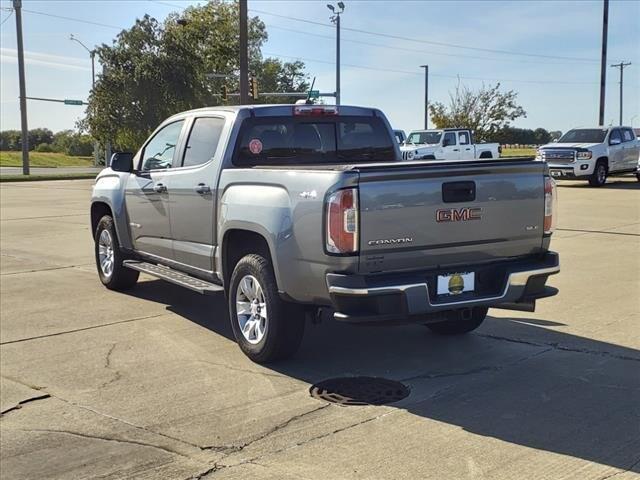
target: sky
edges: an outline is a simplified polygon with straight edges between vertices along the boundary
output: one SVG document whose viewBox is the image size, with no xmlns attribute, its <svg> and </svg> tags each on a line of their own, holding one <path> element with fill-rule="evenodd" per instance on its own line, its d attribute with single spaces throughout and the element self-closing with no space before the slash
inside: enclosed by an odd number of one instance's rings
<svg viewBox="0 0 640 480">
<path fill-rule="evenodd" d="M 518 91 L 518 100 L 528 114 L 512 123 L 515 127 L 566 131 L 572 127 L 597 125 L 598 118 L 603 1 L 346 1 L 342 21 L 342 104 L 376 106 L 386 113 L 394 128 L 409 130 L 423 128 L 424 72 L 419 65 L 429 64 L 429 100 L 448 103 L 449 94 L 459 82 L 474 89 L 500 81 L 502 89 Z M 170 13 L 200 2 L 175 0 L 84 1 L 23 0 L 23 23 L 27 96 L 64 99 L 86 99 L 92 86 L 89 54 L 77 43 L 68 39 L 72 33 L 87 46 L 110 44 L 122 27 L 126 28 L 146 13 L 160 20 Z M 316 77 L 316 88 L 324 92 L 335 90 L 335 27 L 330 22 L 326 1 L 288 1 L 248 0 L 249 14 L 263 19 L 270 37 L 263 47 L 263 57 L 274 56 L 286 61 L 304 60 L 309 77 Z M 633 62 L 624 71 L 624 124 L 640 127 L 640 0 L 611 0 L 609 10 L 608 63 Z M 15 18 L 8 0 L 0 0 L 0 129 L 18 129 L 20 124 Z M 29 128 L 45 127 L 55 131 L 72 128 L 83 115 L 83 107 L 28 100 Z M 619 123 L 619 69 L 607 67 L 605 124 Z"/>
</svg>

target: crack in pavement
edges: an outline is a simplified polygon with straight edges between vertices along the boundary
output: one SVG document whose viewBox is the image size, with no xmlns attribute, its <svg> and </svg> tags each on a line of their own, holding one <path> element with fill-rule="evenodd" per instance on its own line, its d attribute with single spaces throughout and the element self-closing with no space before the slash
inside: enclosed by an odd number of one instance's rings
<svg viewBox="0 0 640 480">
<path fill-rule="evenodd" d="M 223 453 L 236 453 L 241 451 L 255 443 L 266 438 L 279 430 L 286 427 L 292 423 L 306 416 L 327 408 L 331 406 L 330 402 L 301 414 L 296 415 L 281 423 L 271 428 L 265 432 L 250 440 L 240 445 L 223 445 L 219 446 L 217 445 L 201 447 L 204 450 L 211 450 Z"/>
<path fill-rule="evenodd" d="M 5 345 L 24 342 L 39 339 L 57 336 L 84 331 L 101 328 L 109 326 L 121 324 L 143 320 L 162 316 L 167 314 L 166 312 L 162 313 L 129 319 L 81 328 L 59 332 L 20 339 L 12 340 L 0 343 L 0 345 Z"/>
<path fill-rule="evenodd" d="M 15 405 L 11 407 L 0 412 L 0 416 L 3 416 L 12 411 L 21 409 L 23 405 L 36 401 L 46 399 L 52 397 L 47 393 L 41 395 L 28 398 L 20 401 Z"/>
<path fill-rule="evenodd" d="M 278 378 L 288 378 L 283 374 L 268 372 L 264 372 L 247 369 L 221 363 L 212 362 L 207 360 L 196 360 L 195 363 L 202 363 L 209 364 L 215 366 L 226 368 L 230 370 L 246 373 L 266 376 Z"/>
<path fill-rule="evenodd" d="M 520 363 L 525 362 L 536 357 L 553 350 L 552 346 L 520 358 L 512 362 L 501 365 L 484 366 L 475 368 L 460 372 L 444 373 L 427 373 L 401 379 L 400 382 L 409 382 L 413 380 L 429 379 L 465 376 L 488 372 L 497 372 L 516 365 Z M 539 345 L 542 349 L 545 345 Z"/>
<path fill-rule="evenodd" d="M 210 468 L 205 471 L 189 477 L 185 480 L 199 480 L 210 474 L 218 471 L 227 467 L 216 464 L 218 463 L 213 463 L 215 464 Z"/>
<path fill-rule="evenodd" d="M 598 480 L 606 480 L 621 474 L 626 473 L 630 471 L 632 471 L 632 469 L 640 464 L 640 458 L 639 458 L 633 462 L 630 466 L 624 469 L 620 469 L 620 470 L 611 474 L 609 474 L 599 478 Z"/>
<path fill-rule="evenodd" d="M 121 379 L 123 374 L 117 369 L 112 368 L 111 363 L 111 357 L 115 349 L 117 344 L 113 343 L 107 353 L 105 360 L 104 368 L 114 371 L 114 376 L 108 381 L 101 384 L 100 388 L 104 388 L 109 385 Z"/>
<path fill-rule="evenodd" d="M 29 220 L 40 219 L 55 218 L 70 217 L 85 216 L 87 215 L 86 211 L 81 213 L 74 214 L 58 215 L 47 216 L 31 217 L 24 217 L 4 219 L 0 219 L 0 221 L 4 222 L 9 221 L 14 221 Z"/>
<path fill-rule="evenodd" d="M 193 458 L 174 449 L 167 447 L 152 444 L 135 440 L 131 440 L 113 437 L 97 435 L 93 435 L 69 430 L 43 429 L 18 429 L 19 431 L 30 432 L 56 433 L 61 434 L 65 434 L 84 438 L 100 440 L 104 441 L 122 443 L 136 445 L 160 450 L 170 454 L 178 455 L 186 458 L 193 459 Z"/>
<path fill-rule="evenodd" d="M 84 264 L 73 265 L 45 268 L 20 271 L 3 273 L 0 276 L 8 276 L 22 274 L 42 272 L 59 270 L 68 269 L 93 265 L 93 263 L 86 263 Z M 18 258 L 20 257 L 11 256 L 13 258 Z M 3 254 L 3 256 L 9 256 L 11 255 L 7 255 Z"/>
<path fill-rule="evenodd" d="M 522 344 L 540 347 L 549 347 L 555 350 L 562 351 L 607 357 L 622 360 L 640 362 L 640 358 L 623 355 L 619 355 L 611 352 L 585 349 L 564 346 L 557 343 L 549 342 L 541 342 L 541 343 L 525 340 L 489 334 L 476 333 L 477 336 L 490 339 Z"/>
</svg>

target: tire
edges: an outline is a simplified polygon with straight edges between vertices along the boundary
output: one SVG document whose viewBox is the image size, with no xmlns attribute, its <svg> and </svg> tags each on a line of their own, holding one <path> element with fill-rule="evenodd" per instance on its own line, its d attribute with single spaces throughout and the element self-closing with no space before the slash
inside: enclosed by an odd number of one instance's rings
<svg viewBox="0 0 640 480">
<path fill-rule="evenodd" d="M 271 263 L 260 255 L 250 254 L 243 257 L 236 265 L 230 279 L 228 294 L 230 320 L 234 335 L 241 350 L 255 363 L 266 363 L 291 357 L 297 350 L 302 340 L 305 323 L 303 308 L 285 302 L 280 298 Z"/>
<path fill-rule="evenodd" d="M 100 220 L 96 229 L 94 237 L 94 248 L 96 264 L 100 280 L 108 289 L 115 290 L 126 290 L 132 288 L 136 283 L 139 276 L 139 272 L 125 267 L 121 264 L 126 258 L 121 250 L 114 225 L 113 218 L 108 215 L 104 215 Z"/>
<path fill-rule="evenodd" d="M 640 173 L 639 173 L 635 175 L 637 176 L 636 177 L 639 182 L 640 182 Z"/>
<path fill-rule="evenodd" d="M 604 185 L 606 181 L 607 175 L 607 167 L 604 161 L 601 160 L 596 163 L 593 174 L 589 178 L 589 184 L 594 187 L 600 187 Z"/>
<path fill-rule="evenodd" d="M 473 307 L 470 318 L 462 318 L 462 311 L 455 311 L 451 312 L 450 319 L 435 323 L 430 323 L 425 325 L 433 332 L 442 335 L 458 335 L 467 333 L 472 331 L 479 327 L 485 319 L 488 311 L 488 307 Z"/>
</svg>

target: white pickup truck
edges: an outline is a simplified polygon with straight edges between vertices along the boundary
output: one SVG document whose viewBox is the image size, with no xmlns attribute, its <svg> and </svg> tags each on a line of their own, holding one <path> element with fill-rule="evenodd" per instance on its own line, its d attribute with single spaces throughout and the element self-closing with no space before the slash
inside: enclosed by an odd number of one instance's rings
<svg viewBox="0 0 640 480">
<path fill-rule="evenodd" d="M 445 129 L 412 131 L 400 149 L 402 153 L 403 160 L 465 160 L 498 158 L 500 154 L 500 145 L 496 143 L 489 143 L 475 144 L 472 131 L 468 129 L 446 128 Z"/>
<path fill-rule="evenodd" d="M 636 138 L 632 127 L 601 127 L 572 129 L 563 135 L 557 142 L 542 146 L 538 149 L 537 158 L 545 161 L 549 166 L 551 175 L 557 179 L 581 179 L 588 180 L 591 186 L 599 187 L 604 185 L 608 176 L 618 174 L 633 173 L 637 171 L 640 148 L 640 141 Z"/>
</svg>

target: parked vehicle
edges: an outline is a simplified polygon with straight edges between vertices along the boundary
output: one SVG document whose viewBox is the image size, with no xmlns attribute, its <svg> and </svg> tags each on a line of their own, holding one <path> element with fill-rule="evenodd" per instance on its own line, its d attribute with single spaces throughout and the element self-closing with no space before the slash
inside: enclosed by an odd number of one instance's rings
<svg viewBox="0 0 640 480">
<path fill-rule="evenodd" d="M 536 299 L 555 295 L 558 290 L 544 285 L 548 276 L 559 272 L 558 254 L 548 251 L 555 218 L 555 185 L 544 163 L 530 159 L 457 162 L 402 162 L 392 131 L 383 113 L 372 108 L 292 105 L 220 107 L 195 110 L 175 115 L 161 124 L 136 154 L 118 153 L 96 179 L 91 200 L 91 221 L 98 274 L 106 288 L 121 290 L 133 287 L 141 271 L 203 294 L 226 292 L 232 328 L 241 349 L 257 363 L 286 357 L 296 351 L 304 332 L 305 318 L 316 314 L 320 308 L 333 308 L 335 320 L 354 323 L 408 320 L 423 323 L 438 334 L 461 334 L 479 327 L 491 307 L 533 311 Z"/>
<path fill-rule="evenodd" d="M 403 144 L 406 140 L 406 134 L 404 130 L 396 129 L 392 131 L 398 144 Z"/>
<path fill-rule="evenodd" d="M 618 174 L 633 173 L 637 167 L 638 157 L 640 153 L 640 143 L 631 127 L 597 127 L 573 129 L 567 132 L 555 143 L 545 145 L 539 148 L 537 158 L 546 162 L 549 166 L 551 175 L 555 178 L 562 179 L 581 179 L 588 180 L 591 186 L 598 187 L 604 185 L 608 176 Z"/>
<path fill-rule="evenodd" d="M 417 130 L 410 133 L 405 143 L 401 148 L 403 160 L 463 160 L 499 158 L 501 149 L 499 143 L 489 143 L 475 144 L 473 136 L 473 132 L 468 129 L 459 129 L 448 128 L 437 130 Z"/>
</svg>

